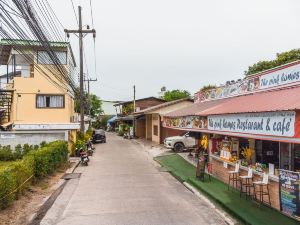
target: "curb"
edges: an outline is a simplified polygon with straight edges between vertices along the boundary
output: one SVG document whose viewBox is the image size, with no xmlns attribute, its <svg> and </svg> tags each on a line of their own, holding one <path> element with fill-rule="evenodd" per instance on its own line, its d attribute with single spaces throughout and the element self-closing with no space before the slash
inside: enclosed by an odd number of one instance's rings
<svg viewBox="0 0 300 225">
<path fill-rule="evenodd" d="M 28 225 L 39 225 L 42 220 L 57 198 L 63 190 L 66 185 L 68 181 L 69 180 L 62 180 L 57 186 L 53 192 L 53 193 L 46 197 L 45 198 L 43 202 L 40 206 L 36 213 L 32 214 L 28 222 Z M 70 167 L 72 168 L 67 169 L 65 173 L 64 174 L 70 173 L 74 173 L 74 172 L 79 165 L 80 164 L 80 160 L 77 161 L 79 162 L 75 162 L 75 166 Z"/>
</svg>

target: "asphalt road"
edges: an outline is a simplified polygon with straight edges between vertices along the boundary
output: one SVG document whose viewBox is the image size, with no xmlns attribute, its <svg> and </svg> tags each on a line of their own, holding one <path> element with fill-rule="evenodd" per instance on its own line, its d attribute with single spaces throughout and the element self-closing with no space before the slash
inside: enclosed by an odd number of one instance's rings
<svg viewBox="0 0 300 225">
<path fill-rule="evenodd" d="M 96 144 L 96 152 L 92 158 L 88 167 L 81 166 L 77 168 L 76 173 L 82 173 L 80 179 L 73 179 L 69 181 L 62 192 L 44 218 L 41 223 L 43 225 L 57 224 L 64 225 L 165 225 L 220 224 L 225 224 L 224 220 L 212 209 L 205 203 L 200 200 L 167 172 L 161 172 L 158 165 L 143 151 L 141 151 L 141 146 L 111 134 L 107 134 L 107 144 Z"/>
</svg>

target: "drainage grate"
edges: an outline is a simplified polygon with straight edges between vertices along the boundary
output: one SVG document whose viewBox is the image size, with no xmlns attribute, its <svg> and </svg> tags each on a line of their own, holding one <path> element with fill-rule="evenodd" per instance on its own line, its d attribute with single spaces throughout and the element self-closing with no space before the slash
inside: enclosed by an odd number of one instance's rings
<svg viewBox="0 0 300 225">
<path fill-rule="evenodd" d="M 77 179 L 81 177 L 81 173 L 67 173 L 61 178 L 67 180 L 73 179 Z"/>
</svg>

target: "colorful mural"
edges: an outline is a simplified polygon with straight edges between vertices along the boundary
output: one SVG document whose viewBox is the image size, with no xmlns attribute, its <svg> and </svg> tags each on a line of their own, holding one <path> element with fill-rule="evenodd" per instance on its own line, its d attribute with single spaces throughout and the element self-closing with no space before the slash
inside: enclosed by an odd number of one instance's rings
<svg viewBox="0 0 300 225">
<path fill-rule="evenodd" d="M 239 80 L 235 82 L 228 82 L 228 84 L 209 90 L 205 91 L 201 91 L 195 94 L 195 103 L 205 101 L 219 99 L 241 95 L 257 91 L 261 91 L 272 88 L 277 88 L 285 86 L 298 85 L 300 82 L 300 62 L 297 62 L 274 69 L 267 72 L 262 73 L 254 77 L 248 77 L 242 80 Z"/>
<path fill-rule="evenodd" d="M 177 118 L 164 117 L 163 126 L 173 128 L 183 128 L 202 129 L 206 129 L 207 127 L 207 117 L 195 116 L 187 116 L 183 117 L 175 117 Z"/>
<path fill-rule="evenodd" d="M 195 102 L 203 102 L 201 101 L 220 99 L 234 96 L 238 95 L 242 95 L 248 93 L 258 90 L 259 90 L 260 84 L 259 77 L 254 77 L 254 78 L 242 80 L 225 86 L 221 86 L 210 90 L 201 92 L 201 91 L 195 94 Z"/>
</svg>

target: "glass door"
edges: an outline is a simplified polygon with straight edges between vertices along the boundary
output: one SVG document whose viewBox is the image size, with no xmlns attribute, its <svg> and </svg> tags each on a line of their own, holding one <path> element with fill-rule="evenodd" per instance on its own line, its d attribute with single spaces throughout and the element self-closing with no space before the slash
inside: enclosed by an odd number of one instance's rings
<svg viewBox="0 0 300 225">
<path fill-rule="evenodd" d="M 291 170 L 291 165 L 290 161 L 291 157 L 291 145 L 288 143 L 280 143 L 280 169 Z"/>
</svg>

